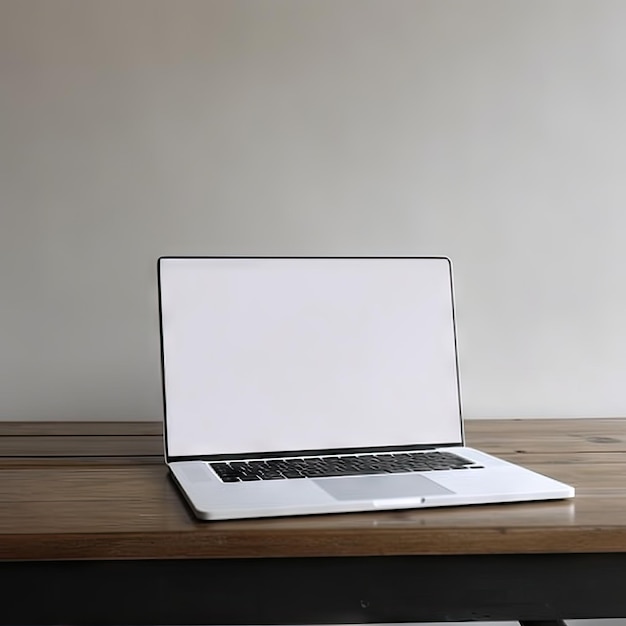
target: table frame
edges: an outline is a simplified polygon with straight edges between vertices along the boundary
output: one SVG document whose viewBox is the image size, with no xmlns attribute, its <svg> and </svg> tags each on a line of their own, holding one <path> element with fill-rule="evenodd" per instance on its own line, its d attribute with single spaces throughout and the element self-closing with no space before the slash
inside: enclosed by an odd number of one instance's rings
<svg viewBox="0 0 626 626">
<path fill-rule="evenodd" d="M 28 562 L 0 563 L 3 596 L 0 624 L 19 626 L 43 624 L 141 625 L 390 623 L 394 622 L 504 620 L 537 621 L 580 618 L 620 617 L 626 615 L 626 554 L 540 554 L 532 555 L 504 555 L 248 559 Z"/>
<path fill-rule="evenodd" d="M 108 626 L 135 624 L 139 626 L 378 623 L 518 620 L 525 626 L 551 626 L 563 619 L 626 617 L 626 480 L 626 420 L 468 421 L 470 444 L 553 475 L 581 489 L 572 503 L 514 505 L 510 508 L 471 507 L 439 512 L 391 512 L 372 515 L 216 524 L 196 522 L 167 477 L 161 454 L 161 435 L 159 424 L 70 424 L 0 423 L 0 534 L 0 626 L 42 626 L 48 624 Z"/>
</svg>

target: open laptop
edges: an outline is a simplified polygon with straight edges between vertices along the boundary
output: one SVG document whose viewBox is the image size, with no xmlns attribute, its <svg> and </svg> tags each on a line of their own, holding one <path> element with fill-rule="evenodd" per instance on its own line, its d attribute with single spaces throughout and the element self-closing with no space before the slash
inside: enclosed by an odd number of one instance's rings
<svg viewBox="0 0 626 626">
<path fill-rule="evenodd" d="M 567 498 L 574 495 L 573 487 L 464 446 L 457 358 L 451 262 L 443 257 L 328 258 L 324 257 L 163 257 L 158 261 L 166 462 L 197 518 L 210 520 L 427 507 Z"/>
</svg>

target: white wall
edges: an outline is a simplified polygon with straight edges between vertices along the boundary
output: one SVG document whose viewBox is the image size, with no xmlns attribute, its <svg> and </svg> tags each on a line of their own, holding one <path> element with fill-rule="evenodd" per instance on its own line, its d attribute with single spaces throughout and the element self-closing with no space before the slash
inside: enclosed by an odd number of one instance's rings
<svg viewBox="0 0 626 626">
<path fill-rule="evenodd" d="M 467 416 L 626 415 L 626 288 L 623 276 L 626 265 L 626 148 L 626 3 L 616 0 L 0 0 L 0 419 L 155 419 L 161 417 L 154 259 L 161 254 L 447 254 L 455 261 L 463 391 Z"/>
</svg>

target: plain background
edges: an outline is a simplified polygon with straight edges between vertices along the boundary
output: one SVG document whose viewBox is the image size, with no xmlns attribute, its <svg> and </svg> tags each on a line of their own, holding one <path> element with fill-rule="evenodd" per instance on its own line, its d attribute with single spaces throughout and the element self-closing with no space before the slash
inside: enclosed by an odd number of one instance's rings
<svg viewBox="0 0 626 626">
<path fill-rule="evenodd" d="M 0 420 L 153 420 L 161 417 L 155 259 L 167 254 L 449 255 L 455 266 L 460 361 L 466 417 L 618 416 L 626 414 L 625 249 L 626 163 L 626 2 L 603 0 L 0 0 Z"/>
</svg>

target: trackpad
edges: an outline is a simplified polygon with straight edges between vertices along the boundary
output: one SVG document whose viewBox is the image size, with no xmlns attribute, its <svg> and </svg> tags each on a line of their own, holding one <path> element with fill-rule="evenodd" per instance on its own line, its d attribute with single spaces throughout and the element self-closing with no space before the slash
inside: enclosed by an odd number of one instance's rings
<svg viewBox="0 0 626 626">
<path fill-rule="evenodd" d="M 452 494 L 454 492 L 423 476 L 412 474 L 402 474 L 394 475 L 387 474 L 381 475 L 323 479 L 313 481 L 333 497 L 339 500 L 371 500 L 417 498 L 426 496 Z"/>
</svg>

